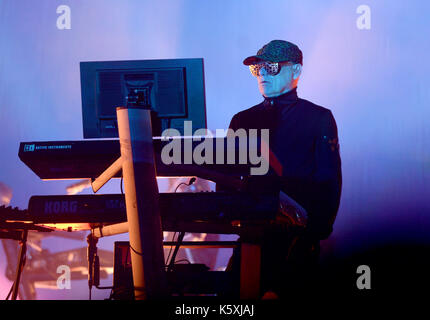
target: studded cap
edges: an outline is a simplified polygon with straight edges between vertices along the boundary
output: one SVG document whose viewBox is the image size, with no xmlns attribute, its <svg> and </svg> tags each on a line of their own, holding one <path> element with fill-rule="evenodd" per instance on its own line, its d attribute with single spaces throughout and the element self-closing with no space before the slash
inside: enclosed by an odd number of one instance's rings
<svg viewBox="0 0 430 320">
<path fill-rule="evenodd" d="M 256 55 L 247 58 L 242 62 L 246 65 L 256 64 L 262 61 L 275 62 L 284 62 L 289 61 L 295 63 L 303 64 L 303 58 L 302 53 L 298 46 L 290 42 L 282 40 L 273 40 L 265 45 L 258 51 Z"/>
</svg>

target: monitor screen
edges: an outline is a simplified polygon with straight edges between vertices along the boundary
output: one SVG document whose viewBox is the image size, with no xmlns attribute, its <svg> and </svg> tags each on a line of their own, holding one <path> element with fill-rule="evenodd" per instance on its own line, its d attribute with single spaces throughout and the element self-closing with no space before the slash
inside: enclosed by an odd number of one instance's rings
<svg viewBox="0 0 430 320">
<path fill-rule="evenodd" d="M 130 105 L 130 99 L 138 99 L 152 109 L 152 118 L 153 136 L 160 136 L 165 129 L 174 128 L 184 135 L 184 121 L 192 121 L 192 132 L 207 127 L 206 118 L 204 74 L 203 59 L 165 59 L 161 60 L 80 62 L 83 127 L 83 138 L 118 138 L 118 131 L 116 115 L 116 107 Z"/>
</svg>

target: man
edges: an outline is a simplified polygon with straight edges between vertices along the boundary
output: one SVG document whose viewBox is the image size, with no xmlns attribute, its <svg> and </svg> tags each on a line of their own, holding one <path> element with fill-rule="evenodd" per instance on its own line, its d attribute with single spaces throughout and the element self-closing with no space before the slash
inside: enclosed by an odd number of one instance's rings
<svg viewBox="0 0 430 320">
<path fill-rule="evenodd" d="M 342 181 L 338 139 L 336 123 L 330 110 L 297 97 L 297 86 L 301 73 L 303 62 L 302 52 L 295 44 L 280 40 L 274 40 L 261 48 L 256 55 L 246 58 L 243 63 L 249 67 L 252 74 L 257 78 L 259 91 L 263 95 L 264 101 L 253 107 L 238 113 L 231 119 L 230 129 L 270 129 L 269 145 L 272 152 L 271 161 L 276 158 L 282 170 L 271 170 L 265 178 L 271 178 L 268 183 L 256 176 L 252 186 L 258 188 L 277 188 L 286 194 L 306 210 L 308 218 L 305 230 L 299 237 L 281 232 L 272 232 L 265 237 L 262 246 L 262 298 L 282 297 L 296 290 L 304 289 L 312 285 L 312 275 L 315 269 L 319 252 L 319 241 L 330 236 L 339 205 Z M 237 251 L 232 259 L 233 269 L 237 268 Z"/>
</svg>

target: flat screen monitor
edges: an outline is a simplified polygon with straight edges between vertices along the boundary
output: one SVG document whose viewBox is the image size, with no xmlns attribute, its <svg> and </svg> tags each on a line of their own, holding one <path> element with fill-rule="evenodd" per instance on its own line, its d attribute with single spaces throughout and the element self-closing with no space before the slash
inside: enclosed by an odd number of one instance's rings
<svg viewBox="0 0 430 320">
<path fill-rule="evenodd" d="M 118 131 L 115 107 L 126 106 L 130 103 L 130 98 L 139 100 L 151 108 L 153 136 L 161 136 L 163 131 L 170 128 L 178 130 L 184 136 L 184 121 L 191 121 L 193 134 L 196 130 L 207 128 L 206 115 L 203 59 L 199 58 L 187 59 L 138 60 L 126 61 L 104 61 L 84 62 L 80 63 L 83 126 L 83 139 L 96 138 L 118 138 Z"/>
</svg>

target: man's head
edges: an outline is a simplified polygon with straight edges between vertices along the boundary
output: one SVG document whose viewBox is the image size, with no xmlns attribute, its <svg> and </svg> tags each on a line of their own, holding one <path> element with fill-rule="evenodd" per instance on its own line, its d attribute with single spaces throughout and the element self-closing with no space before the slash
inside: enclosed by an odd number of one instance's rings
<svg viewBox="0 0 430 320">
<path fill-rule="evenodd" d="M 252 74 L 257 77 L 259 89 L 262 95 L 266 97 L 275 97 L 287 92 L 296 87 L 301 73 L 302 62 L 302 52 L 296 45 L 286 41 L 280 40 L 273 40 L 261 48 L 256 55 L 246 58 L 243 63 L 249 66 Z"/>
</svg>

